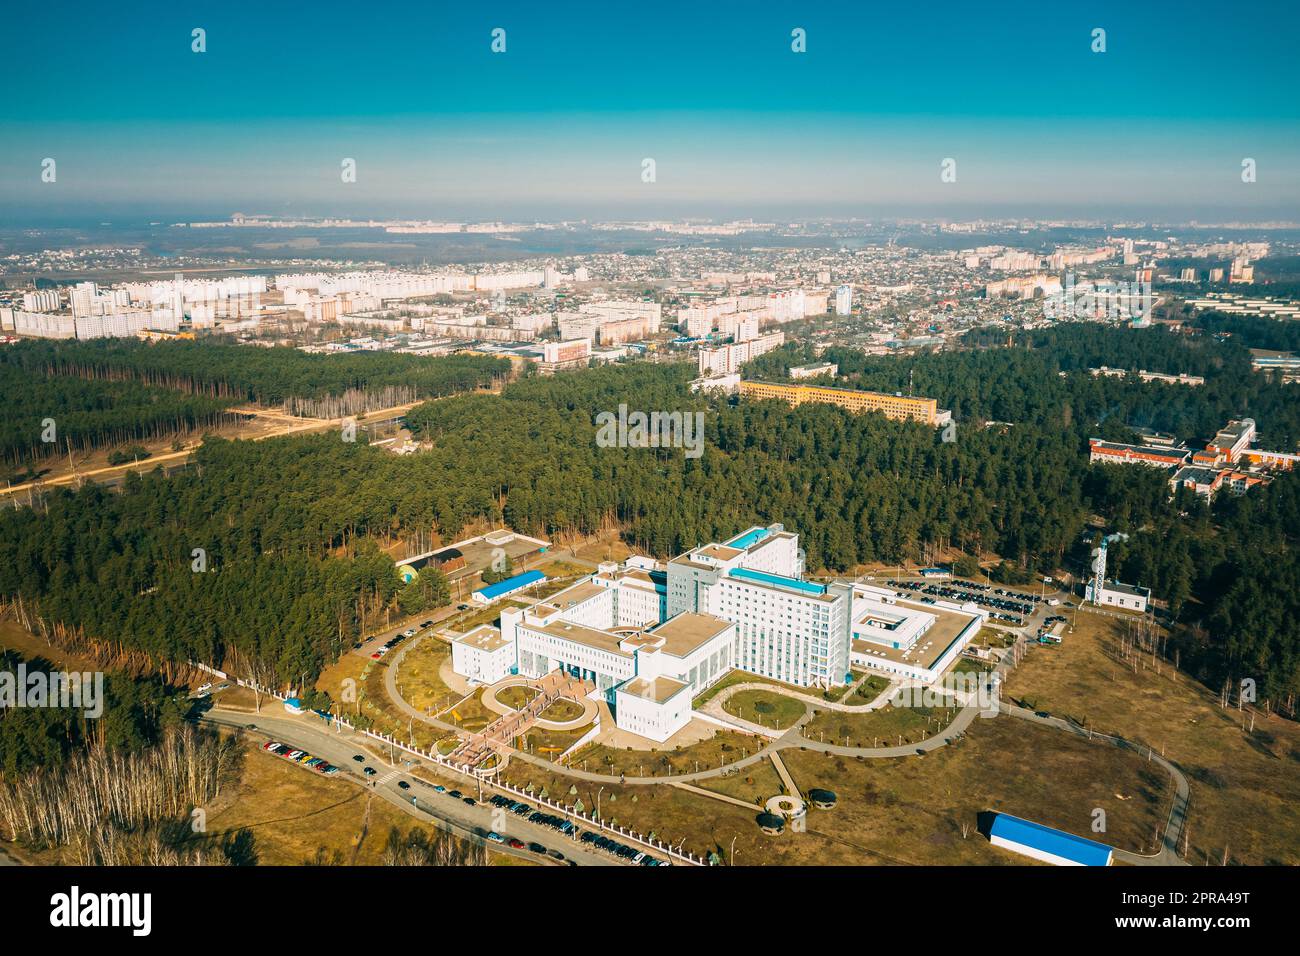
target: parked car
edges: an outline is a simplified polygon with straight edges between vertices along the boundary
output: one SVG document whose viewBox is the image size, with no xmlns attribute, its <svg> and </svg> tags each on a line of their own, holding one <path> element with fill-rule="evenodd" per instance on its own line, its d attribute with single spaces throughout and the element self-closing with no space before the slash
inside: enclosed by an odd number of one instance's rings
<svg viewBox="0 0 1300 956">
<path fill-rule="evenodd" d="M 263 745 L 263 750 L 272 751 L 280 747 L 280 743 L 276 741 L 269 741 Z"/>
<path fill-rule="evenodd" d="M 516 849 L 521 849 L 525 847 L 524 843 L 516 838 L 511 838 L 508 842 L 509 846 Z"/>
<path fill-rule="evenodd" d="M 463 794 L 458 790 L 452 789 L 454 790 L 447 791 L 448 795 L 454 798 L 459 799 L 463 798 Z"/>
<path fill-rule="evenodd" d="M 532 852 L 539 854 L 544 854 L 548 851 L 545 846 L 536 842 L 530 842 L 528 845 L 528 849 Z"/>
<path fill-rule="evenodd" d="M 440 785 L 434 785 L 433 789 L 439 793 L 447 793 L 445 786 L 438 784 Z"/>
<path fill-rule="evenodd" d="M 485 839 L 498 844 L 503 844 L 505 841 L 502 836 L 494 831 L 492 831 L 486 834 Z"/>
</svg>

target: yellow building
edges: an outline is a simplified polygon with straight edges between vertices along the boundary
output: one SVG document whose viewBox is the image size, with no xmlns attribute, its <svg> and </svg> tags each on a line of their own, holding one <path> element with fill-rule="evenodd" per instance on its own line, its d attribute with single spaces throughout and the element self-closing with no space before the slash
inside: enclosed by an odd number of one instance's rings
<svg viewBox="0 0 1300 956">
<path fill-rule="evenodd" d="M 936 399 L 909 397 L 886 393 L 802 384 L 785 384 L 751 381 L 742 381 L 739 386 L 741 395 L 756 399 L 781 399 L 794 406 L 807 402 L 814 402 L 832 404 L 853 412 L 880 411 L 891 419 L 902 420 L 911 419 L 935 426 L 939 420 Z"/>
</svg>

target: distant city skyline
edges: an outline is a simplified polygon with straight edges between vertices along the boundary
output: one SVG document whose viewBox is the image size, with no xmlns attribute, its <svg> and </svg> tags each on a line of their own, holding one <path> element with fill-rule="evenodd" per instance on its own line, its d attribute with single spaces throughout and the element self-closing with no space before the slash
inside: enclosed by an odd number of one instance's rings
<svg viewBox="0 0 1300 956">
<path fill-rule="evenodd" d="M 847 9 L 838 4 L 659 4 L 618 10 L 586 2 L 552 7 L 513 3 L 458 8 L 405 4 L 377 10 L 328 1 L 303 11 L 233 2 L 197 12 L 148 3 L 126 7 L 68 3 L 11 12 L 7 94 L 0 103 L 0 210 L 23 222 L 80 215 L 226 218 L 231 213 L 523 219 L 866 216 L 1143 218 L 1258 221 L 1300 218 L 1300 70 L 1290 49 L 1300 12 L 1283 2 L 1255 5 L 1247 18 L 1217 5 L 1194 3 L 1152 12 L 1112 3 L 1008 4 L 997 10 L 924 5 Z M 807 53 L 790 51 L 794 28 L 806 30 Z M 191 30 L 205 29 L 207 52 L 192 53 Z M 1093 28 L 1106 29 L 1106 52 L 1091 52 Z M 492 29 L 505 29 L 506 53 L 491 52 Z M 956 182 L 941 182 L 941 161 L 956 160 Z M 356 160 L 356 182 L 341 182 L 342 160 Z M 57 181 L 41 182 L 41 162 L 57 162 Z M 1256 162 L 1256 182 L 1241 181 L 1245 158 Z M 641 181 L 646 158 L 655 160 L 655 182 Z"/>
</svg>

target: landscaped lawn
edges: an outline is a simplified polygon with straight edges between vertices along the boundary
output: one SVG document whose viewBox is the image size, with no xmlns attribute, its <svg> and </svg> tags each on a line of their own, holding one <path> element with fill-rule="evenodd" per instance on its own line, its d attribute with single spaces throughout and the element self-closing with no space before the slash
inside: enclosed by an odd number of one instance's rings
<svg viewBox="0 0 1300 956">
<path fill-rule="evenodd" d="M 539 716 L 544 719 L 562 723 L 575 720 L 582 716 L 584 709 L 581 705 L 574 701 L 563 698 L 559 698 L 551 703 Z"/>
<path fill-rule="evenodd" d="M 939 732 L 955 718 L 956 709 L 948 707 L 897 707 L 892 703 L 879 709 L 863 713 L 853 713 L 837 711 L 820 711 L 803 729 L 804 736 L 810 739 L 857 747 L 889 747 L 918 742 Z"/>
<path fill-rule="evenodd" d="M 694 709 L 698 709 L 725 688 L 741 684 L 751 683 L 764 684 L 806 694 L 816 695 L 821 692 L 815 688 L 800 687 L 778 681 L 745 671 L 733 669 L 695 698 L 693 704 Z"/>
<path fill-rule="evenodd" d="M 709 790 L 737 798 L 754 804 L 757 811 L 768 798 L 784 793 L 784 787 L 780 778 L 770 760 L 765 760 L 746 767 L 724 777 L 717 777 L 702 781 L 697 785 Z"/>
<path fill-rule="evenodd" d="M 875 700 L 890 684 L 889 678 L 873 674 L 861 683 L 848 697 L 843 700 L 844 704 L 855 705 L 869 703 Z"/>
<path fill-rule="evenodd" d="M 1024 865 L 1028 860 L 992 846 L 977 829 L 981 812 L 1003 811 L 1134 852 L 1151 852 L 1157 825 L 1163 826 L 1173 796 L 1169 775 L 1131 752 L 1003 715 L 974 721 L 961 740 L 920 757 L 860 760 L 793 749 L 782 750 L 782 758 L 800 789 L 823 788 L 837 792 L 839 805 L 831 811 L 808 811 L 808 834 L 822 843 L 820 850 L 802 841 L 809 854 L 832 863 L 843 853 L 857 853 L 861 861 L 945 864 L 998 863 Z M 1105 833 L 1092 831 L 1096 809 L 1105 811 Z"/>
<path fill-rule="evenodd" d="M 462 695 L 446 685 L 440 675 L 440 669 L 451 656 L 451 648 L 449 644 L 433 636 L 427 636 L 406 651 L 400 662 L 396 681 L 399 691 L 406 702 L 424 713 L 435 713 L 443 710 Z"/>
<path fill-rule="evenodd" d="M 792 726 L 804 715 L 806 706 L 804 702 L 773 691 L 747 689 L 734 692 L 723 704 L 723 709 L 728 713 L 745 720 L 775 729 L 786 729 Z"/>
<path fill-rule="evenodd" d="M 524 685 L 513 685 L 496 692 L 495 699 L 500 703 L 510 707 L 515 710 L 520 710 L 532 700 L 537 697 L 539 692 L 534 688 Z"/>
<path fill-rule="evenodd" d="M 592 744 L 575 754 L 568 762 L 570 766 L 595 772 L 633 776 L 661 776 L 671 773 L 678 774 L 719 767 L 755 753 L 766 743 L 756 736 L 720 729 L 712 737 L 691 745 L 672 750 L 650 749 L 615 749 L 603 744 Z"/>
<path fill-rule="evenodd" d="M 480 688 L 464 699 L 459 701 L 439 715 L 440 719 L 453 724 L 464 731 L 475 732 L 480 731 L 500 716 L 483 705 L 482 698 L 484 690 Z"/>
</svg>

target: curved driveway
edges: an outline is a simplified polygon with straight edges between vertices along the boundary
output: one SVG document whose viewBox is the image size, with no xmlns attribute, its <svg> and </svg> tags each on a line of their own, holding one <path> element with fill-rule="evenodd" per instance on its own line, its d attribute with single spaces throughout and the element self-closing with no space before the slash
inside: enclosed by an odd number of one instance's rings
<svg viewBox="0 0 1300 956">
<path fill-rule="evenodd" d="M 789 693 L 805 703 L 805 715 L 785 732 L 752 755 L 719 767 L 696 772 L 646 777 L 626 777 L 581 770 L 567 765 L 558 766 L 551 761 L 510 748 L 510 757 L 589 782 L 629 785 L 648 785 L 696 782 L 730 774 L 760 762 L 780 750 L 795 747 L 817 752 L 857 758 L 898 758 L 931 752 L 950 743 L 952 738 L 965 732 L 982 708 L 973 702 L 962 707 L 949 725 L 938 733 L 914 744 L 891 747 L 849 747 L 807 739 L 801 729 L 811 718 L 812 706 L 825 707 L 830 703 L 810 696 Z M 1115 848 L 1115 856 L 1123 862 L 1136 865 L 1188 865 L 1176 852 L 1185 821 L 1190 787 L 1185 776 L 1172 762 L 1148 750 L 1146 755 L 1169 773 L 1175 784 L 1175 795 L 1159 853 L 1146 856 Z M 1144 748 L 1123 739 L 1088 731 L 1060 718 L 1038 716 L 1035 712 L 1002 702 L 998 713 L 1076 734 L 1090 740 L 1098 739 L 1141 755 Z M 401 697 L 396 688 L 396 669 L 405 653 L 418 642 L 412 642 L 402 647 L 393 657 L 385 677 L 385 687 L 394 704 L 410 716 L 449 732 L 457 732 L 457 727 L 419 712 Z M 880 699 L 895 689 L 892 683 L 876 700 L 864 705 L 840 705 L 846 710 L 871 710 L 880 704 Z M 749 686 L 772 691 L 774 685 L 754 683 L 734 685 L 736 691 Z M 1009 655 L 998 664 L 996 672 L 1003 675 L 1009 667 Z"/>
</svg>

